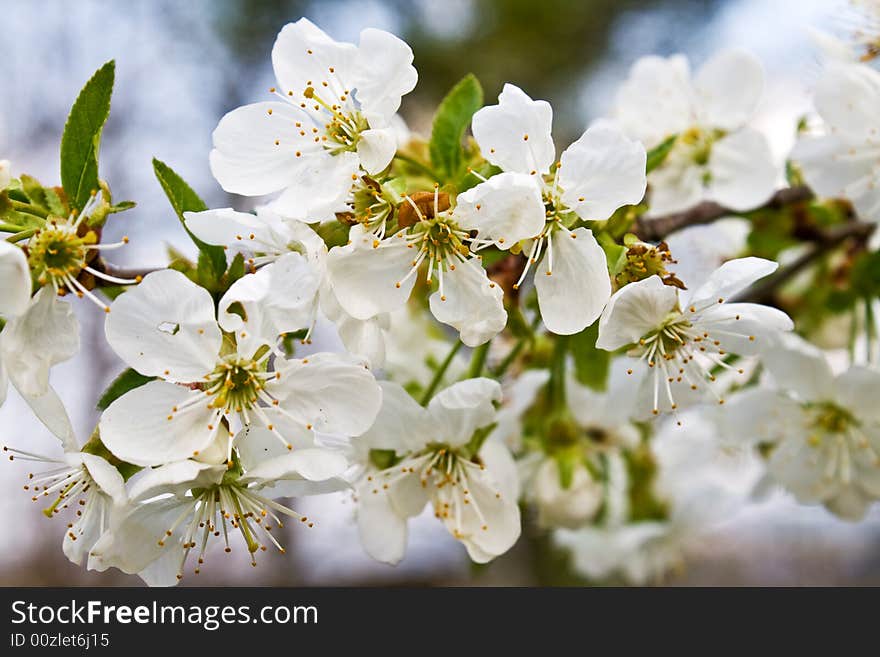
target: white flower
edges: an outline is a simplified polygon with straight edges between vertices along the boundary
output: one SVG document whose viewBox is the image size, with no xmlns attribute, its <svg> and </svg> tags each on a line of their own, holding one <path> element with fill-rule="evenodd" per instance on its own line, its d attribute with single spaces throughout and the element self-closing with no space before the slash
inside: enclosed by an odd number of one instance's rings
<svg viewBox="0 0 880 657">
<path fill-rule="evenodd" d="M 327 249 L 325 243 L 311 227 L 301 221 L 282 217 L 270 207 L 263 206 L 256 208 L 256 214 L 238 212 L 230 208 L 184 213 L 187 228 L 200 239 L 210 244 L 221 245 L 232 253 L 247 254 L 246 262 L 252 270 L 273 263 L 286 254 L 297 253 L 304 255 L 321 279 L 312 305 L 315 315 L 319 307 L 325 316 L 336 325 L 340 338 L 349 353 L 365 358 L 372 368 L 383 366 L 385 357 L 385 332 L 388 326 L 388 318 L 383 315 L 364 320 L 354 318 L 342 309 L 326 276 Z M 311 335 L 315 318 L 313 313 L 306 339 Z"/>
<path fill-rule="evenodd" d="M 794 335 L 779 336 L 775 345 L 764 356 L 764 363 L 778 387 L 778 392 L 762 387 L 749 389 L 732 398 L 724 429 L 726 435 L 744 442 L 775 445 L 769 457 L 768 467 L 771 477 L 793 493 L 801 503 L 823 505 L 838 516 L 851 520 L 862 519 L 870 503 L 880 497 L 880 372 L 856 365 L 835 377 L 823 353 L 817 348 Z"/>
<path fill-rule="evenodd" d="M 816 87 L 814 103 L 828 129 L 824 136 L 807 136 L 801 139 L 790 156 L 799 165 L 805 180 L 816 193 L 822 196 L 846 198 L 853 203 L 860 217 L 867 221 L 880 222 L 880 119 L 874 110 L 880 101 L 880 73 L 866 65 L 831 63 Z"/>
<path fill-rule="evenodd" d="M 698 285 L 709 277 L 721 264 L 742 254 L 746 249 L 748 236 L 751 230 L 751 223 L 747 220 L 735 217 L 726 217 L 705 225 L 693 225 L 671 233 L 665 240 L 671 253 L 675 259 L 675 276 L 689 286 Z"/>
<path fill-rule="evenodd" d="M 288 216 L 318 220 L 331 217 L 335 211 L 343 211 L 352 176 L 360 167 L 369 173 L 380 173 L 392 160 L 397 144 L 392 120 L 403 96 L 414 88 L 417 78 L 411 48 L 394 36 L 381 30 L 367 29 L 362 32 L 359 45 L 336 42 L 304 17 L 282 28 L 272 50 L 272 60 L 278 87 L 271 90 L 280 100 L 243 106 L 225 115 L 213 133 L 214 147 L 210 159 L 212 173 L 226 191 L 251 197 L 285 190 L 277 201 L 277 209 Z"/>
<path fill-rule="evenodd" d="M 173 585 L 181 578 L 189 553 L 196 549 L 198 565 L 194 568 L 197 575 L 212 539 L 222 538 L 226 552 L 230 552 L 230 534 L 240 533 L 255 567 L 255 553 L 273 544 L 282 554 L 285 550 L 273 534 L 274 529 L 284 527 L 282 518 L 289 517 L 311 527 L 314 522 L 273 498 L 292 495 L 303 496 L 345 489 L 348 485 L 339 477 L 349 465 L 343 455 L 324 448 L 312 447 L 276 453 L 277 441 L 265 430 L 255 429 L 235 441 L 242 446 L 240 464 L 235 468 L 188 460 L 168 464 L 144 473 L 130 488 L 130 504 L 111 513 L 109 529 L 91 551 L 97 568 L 117 567 L 124 572 L 138 574 L 151 586 Z M 269 451 L 269 456 L 254 460 L 253 452 Z"/>
<path fill-rule="evenodd" d="M 753 114 L 762 94 L 764 77 L 760 62 L 753 55 L 737 50 L 727 50 L 719 53 L 705 63 L 692 80 L 687 59 L 680 54 L 667 58 L 652 56 L 639 59 L 632 67 L 629 77 L 618 91 L 614 117 L 627 134 L 642 141 L 650 150 L 672 135 L 679 135 L 675 145 L 664 163 L 650 174 L 650 214 L 655 216 L 684 210 L 707 198 L 737 211 L 749 210 L 765 202 L 773 194 L 777 173 L 766 138 L 760 133 L 746 126 Z"/>
<path fill-rule="evenodd" d="M 564 151 L 555 165 L 555 148 L 551 137 L 552 109 L 546 101 L 534 101 L 519 88 L 507 83 L 499 96 L 499 104 L 480 109 L 473 117 L 472 130 L 484 157 L 504 171 L 460 195 L 456 209 L 459 225 L 502 249 L 520 245 L 528 258 L 517 287 L 535 264 L 535 284 L 542 317 L 549 331 L 559 334 L 573 334 L 582 330 L 598 317 L 611 292 L 605 256 L 589 229 L 573 227 L 579 219 L 604 220 L 623 205 L 638 203 L 645 193 L 645 148 L 629 140 L 614 127 L 594 125 Z"/>
<path fill-rule="evenodd" d="M 20 248 L 5 241 L 0 241 L 0 319 L 6 322 L 0 331 L 0 406 L 5 400 L 10 382 L 46 426 L 63 441 L 73 441 L 73 431 L 64 406 L 49 383 L 49 372 L 51 367 L 72 357 L 79 349 L 79 326 L 69 304 L 61 301 L 48 289 L 42 288 L 31 299 L 31 276 L 24 253 Z"/>
<path fill-rule="evenodd" d="M 793 327 L 790 317 L 777 309 L 759 304 L 730 302 L 730 298 L 777 269 L 776 262 L 749 257 L 728 261 L 714 271 L 703 284 L 692 291 L 685 292 L 664 284 L 658 275 L 622 287 L 611 299 L 600 320 L 597 347 L 611 351 L 630 345 L 629 355 L 647 363 L 654 373 L 647 378 L 652 390 L 652 412 L 656 415 L 662 410 L 675 410 L 678 406 L 676 399 L 685 390 L 709 389 L 722 404 L 722 399 L 710 384 L 715 380 L 713 368 L 736 369 L 724 360 L 728 354 L 743 356 L 757 355 L 768 339 L 780 331 L 790 331 Z"/>
<path fill-rule="evenodd" d="M 278 352 L 279 335 L 306 327 L 313 313 L 311 306 L 319 280 L 302 256 L 291 252 L 268 266 L 237 281 L 221 300 L 217 317 L 210 294 L 176 271 L 166 270 L 149 274 L 139 286 L 117 298 L 107 319 L 106 333 L 109 344 L 131 368 L 158 379 L 120 397 L 104 412 L 100 424 L 102 441 L 119 458 L 138 465 L 158 465 L 194 456 L 211 445 L 217 435 L 228 435 L 227 458 L 231 456 L 236 417 L 245 426 L 253 424 L 267 429 L 287 448 L 312 445 L 314 430 L 358 436 L 372 424 L 381 402 L 381 392 L 371 373 L 351 358 L 325 353 L 288 361 Z M 274 368 L 266 367 L 274 354 Z"/>
<path fill-rule="evenodd" d="M 10 460 L 49 464 L 52 468 L 45 472 L 30 473 L 24 489 L 32 492 L 34 502 L 46 501 L 51 503 L 43 512 L 49 519 L 68 509 L 75 510 L 75 518 L 67 526 L 62 545 L 63 551 L 71 562 L 81 566 L 91 549 L 109 526 L 109 518 L 114 508 L 125 503 L 127 499 L 124 481 L 118 470 L 105 459 L 92 453 L 80 452 L 74 440 L 65 445 L 65 453 L 61 460 L 4 446 L 3 451 L 9 453 Z M 88 569 L 93 569 L 94 565 L 90 556 L 87 561 Z"/>
<path fill-rule="evenodd" d="M 468 230 L 459 225 L 458 206 L 454 209 L 441 202 L 440 191 L 435 187 L 432 199 L 423 208 L 409 196 L 404 197 L 414 215 L 413 224 L 402 228 L 392 236 L 384 237 L 384 223 L 370 230 L 360 224 L 351 227 L 348 245 L 331 249 L 328 258 L 328 275 L 339 304 L 348 313 L 358 319 L 365 320 L 403 307 L 412 292 L 420 266 L 427 262 L 427 283 L 432 284 L 436 274 L 438 289 L 429 298 L 430 309 L 436 319 L 457 329 L 464 344 L 473 347 L 488 341 L 504 328 L 507 318 L 503 303 L 503 289 L 489 279 L 476 252 L 477 247 Z"/>
<path fill-rule="evenodd" d="M 7 187 L 11 181 L 12 178 L 11 173 L 11 164 L 9 160 L 0 160 L 0 192 Z"/>
<path fill-rule="evenodd" d="M 407 306 L 390 314 L 390 323 L 387 335 L 386 363 L 383 369 L 388 378 L 408 387 L 413 384 L 425 389 L 434 377 L 437 367 L 448 355 L 452 346 L 444 337 L 441 328 L 430 321 L 430 316 L 427 312 Z M 446 385 L 463 378 L 468 368 L 468 360 L 458 352 L 453 358 L 440 384 Z"/>
<path fill-rule="evenodd" d="M 356 484 L 358 500 L 358 521 L 362 543 L 369 554 L 378 560 L 395 564 L 404 556 L 407 538 L 407 519 L 420 514 L 428 502 L 432 503 L 436 517 L 442 521 L 450 533 L 464 544 L 472 560 L 484 563 L 507 551 L 518 539 L 520 532 L 516 467 L 510 454 L 500 441 L 486 440 L 477 449 L 470 444 L 475 433 L 490 426 L 495 420 L 494 402 L 500 401 L 501 388 L 495 381 L 479 378 L 459 382 L 438 393 L 425 409 L 418 405 L 397 383 L 383 382 L 383 405 L 375 424 L 366 434 L 355 440 L 356 455 L 365 470 Z"/>
</svg>

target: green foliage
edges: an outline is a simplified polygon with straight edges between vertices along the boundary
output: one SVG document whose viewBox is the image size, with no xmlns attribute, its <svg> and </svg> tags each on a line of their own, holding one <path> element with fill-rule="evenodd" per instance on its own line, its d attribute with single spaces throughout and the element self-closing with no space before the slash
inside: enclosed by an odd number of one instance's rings
<svg viewBox="0 0 880 657">
<path fill-rule="evenodd" d="M 483 104 L 483 90 L 475 76 L 469 74 L 453 87 L 440 104 L 434 118 L 429 148 L 432 165 L 437 174 L 443 178 L 442 183 L 461 175 L 465 160 L 465 154 L 462 140 L 474 114 Z"/>
<path fill-rule="evenodd" d="M 99 189 L 98 170 L 98 155 L 102 130 L 110 111 L 110 104 L 115 74 L 115 62 L 111 60 L 102 66 L 84 86 L 72 107 L 65 126 L 61 142 L 61 182 L 72 207 L 81 210 L 89 199 L 92 192 Z"/>
<path fill-rule="evenodd" d="M 97 404 L 98 410 L 104 411 L 116 400 L 128 392 L 145 384 L 156 378 L 142 375 L 132 368 L 128 368 L 119 375 L 108 387 L 101 396 Z"/>
<path fill-rule="evenodd" d="M 583 331 L 570 337 L 569 343 L 574 365 L 575 378 L 578 382 L 595 390 L 602 391 L 606 389 L 608 375 L 611 358 L 610 352 L 595 347 L 598 336 L 598 320 Z"/>
<path fill-rule="evenodd" d="M 678 135 L 672 135 L 655 147 L 648 151 L 646 163 L 646 173 L 649 173 L 658 167 L 664 162 L 676 143 Z"/>
<path fill-rule="evenodd" d="M 185 226 L 184 213 L 188 211 L 197 212 L 207 210 L 207 205 L 179 175 L 163 162 L 154 157 L 153 162 L 154 171 L 157 178 L 185 230 L 199 250 L 199 256 L 197 266 L 198 283 L 210 291 L 219 291 L 223 276 L 226 271 L 226 256 L 223 247 L 208 244 L 199 239 Z"/>
</svg>

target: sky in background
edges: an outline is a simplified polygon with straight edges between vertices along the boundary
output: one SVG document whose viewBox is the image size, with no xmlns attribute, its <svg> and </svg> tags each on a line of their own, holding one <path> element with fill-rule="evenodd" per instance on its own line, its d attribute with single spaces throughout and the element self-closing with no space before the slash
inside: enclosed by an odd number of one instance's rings
<svg viewBox="0 0 880 657">
<path fill-rule="evenodd" d="M 493 102 L 504 79 L 522 84 L 526 91 L 553 103 L 560 147 L 608 110 L 617 87 L 639 55 L 684 52 L 697 68 L 716 48 L 745 47 L 764 60 L 768 89 L 755 124 L 769 135 L 781 162 L 791 142 L 796 118 L 808 109 L 807 90 L 819 71 L 819 57 L 806 29 L 833 26 L 842 3 L 836 0 L 719 0 L 551 2 L 455 0 L 410 2 L 367 0 L 309 2 L 111 1 L 1 0 L 0 63 L 4 87 L 0 95 L 0 158 L 48 183 L 58 183 L 58 146 L 66 114 L 83 82 L 107 59 L 117 59 L 116 90 L 102 145 L 101 175 L 111 183 L 116 200 L 135 199 L 139 207 L 109 222 L 106 241 L 128 234 L 133 240 L 128 248 L 113 252 L 112 262 L 128 266 L 164 265 L 166 243 L 192 254 L 192 249 L 152 174 L 152 156 L 170 163 L 213 207 L 251 208 L 254 201 L 228 197 L 211 178 L 208 166 L 212 130 L 221 116 L 238 105 L 264 99 L 273 82 L 269 56 L 274 36 L 284 23 L 306 15 L 336 38 L 356 41 L 363 27 L 380 27 L 411 41 L 421 77 L 417 91 L 403 101 L 402 114 L 415 132 L 429 131 L 431 110 L 453 82 L 472 69 L 485 83 L 487 102 Z M 822 568 L 808 571 L 822 582 L 876 577 L 880 564 L 871 561 L 870 548 L 880 545 L 880 516 L 857 527 L 839 522 L 821 510 L 800 508 L 778 499 L 774 504 L 759 506 L 722 532 L 697 558 L 696 581 L 719 581 L 718 559 L 727 559 L 725 578 L 736 572 L 739 581 L 791 583 L 804 576 L 803 563 L 821 553 Z M 431 517 L 412 527 L 409 556 L 397 570 L 371 563 L 358 545 L 350 501 L 334 496 L 305 505 L 320 520 L 314 532 L 289 537 L 296 547 L 288 557 L 267 559 L 259 569 L 232 568 L 220 557 L 209 563 L 205 582 L 307 583 L 467 581 L 471 574 L 462 550 Z M 0 583 L 138 583 L 120 575 L 84 576 L 66 562 L 60 549 L 63 524 L 46 520 L 21 489 L 24 468 L 0 464 L 0 514 L 7 522 L 0 536 Z M 97 422 L 94 399 L 122 366 L 103 341 L 102 320 L 89 303 L 74 304 L 83 326 L 81 354 L 52 372 L 83 441 Z M 13 393 L 0 412 L 0 443 L 35 445 L 49 453 L 58 446 Z M 490 569 L 487 582 L 522 582 L 522 554 L 515 553 Z"/>
</svg>

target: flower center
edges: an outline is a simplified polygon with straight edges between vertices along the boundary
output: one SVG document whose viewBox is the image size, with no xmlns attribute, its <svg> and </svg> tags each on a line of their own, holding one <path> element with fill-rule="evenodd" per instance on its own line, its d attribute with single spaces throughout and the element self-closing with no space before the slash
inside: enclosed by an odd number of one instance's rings
<svg viewBox="0 0 880 657">
<path fill-rule="evenodd" d="M 68 277 L 76 278 L 86 265 L 87 245 L 96 243 L 95 232 L 89 231 L 85 237 L 81 237 L 67 224 L 48 224 L 34 235 L 28 243 L 28 262 L 40 285 L 51 284 L 56 287 L 66 286 Z"/>
<path fill-rule="evenodd" d="M 260 363 L 252 359 L 246 359 L 234 354 L 221 361 L 208 377 L 206 391 L 213 396 L 211 406 L 230 412 L 240 412 L 254 407 L 257 403 L 261 393 L 264 389 L 267 377 L 275 376 L 263 371 Z"/>
<path fill-rule="evenodd" d="M 324 135 L 315 135 L 314 140 L 320 143 L 333 155 L 348 151 L 356 151 L 361 133 L 369 129 L 369 125 L 366 119 L 360 111 L 349 106 L 346 102 L 351 98 L 348 92 L 341 94 L 339 102 L 324 99 L 311 85 L 304 90 L 303 94 L 308 101 L 312 101 L 311 109 L 321 113 L 321 117 L 326 117 L 327 121 L 324 125 Z"/>
<path fill-rule="evenodd" d="M 811 429 L 815 432 L 810 438 L 810 444 L 818 445 L 821 441 L 821 434 L 831 435 L 847 433 L 850 429 L 858 427 L 860 422 L 847 410 L 831 402 L 825 402 L 814 406 L 810 424 Z"/>
</svg>

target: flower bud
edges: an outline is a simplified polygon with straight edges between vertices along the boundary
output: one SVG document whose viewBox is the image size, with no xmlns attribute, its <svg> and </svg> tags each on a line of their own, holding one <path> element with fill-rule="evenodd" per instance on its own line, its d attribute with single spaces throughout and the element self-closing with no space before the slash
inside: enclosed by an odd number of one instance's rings
<svg viewBox="0 0 880 657">
<path fill-rule="evenodd" d="M 561 473 L 556 459 L 547 457 L 538 468 L 533 482 L 534 500 L 537 506 L 539 524 L 544 527 L 558 527 L 575 528 L 584 524 L 594 517 L 601 505 L 603 497 L 603 489 L 600 483 L 595 481 L 581 462 L 575 463 L 569 487 L 563 487 Z"/>
</svg>

